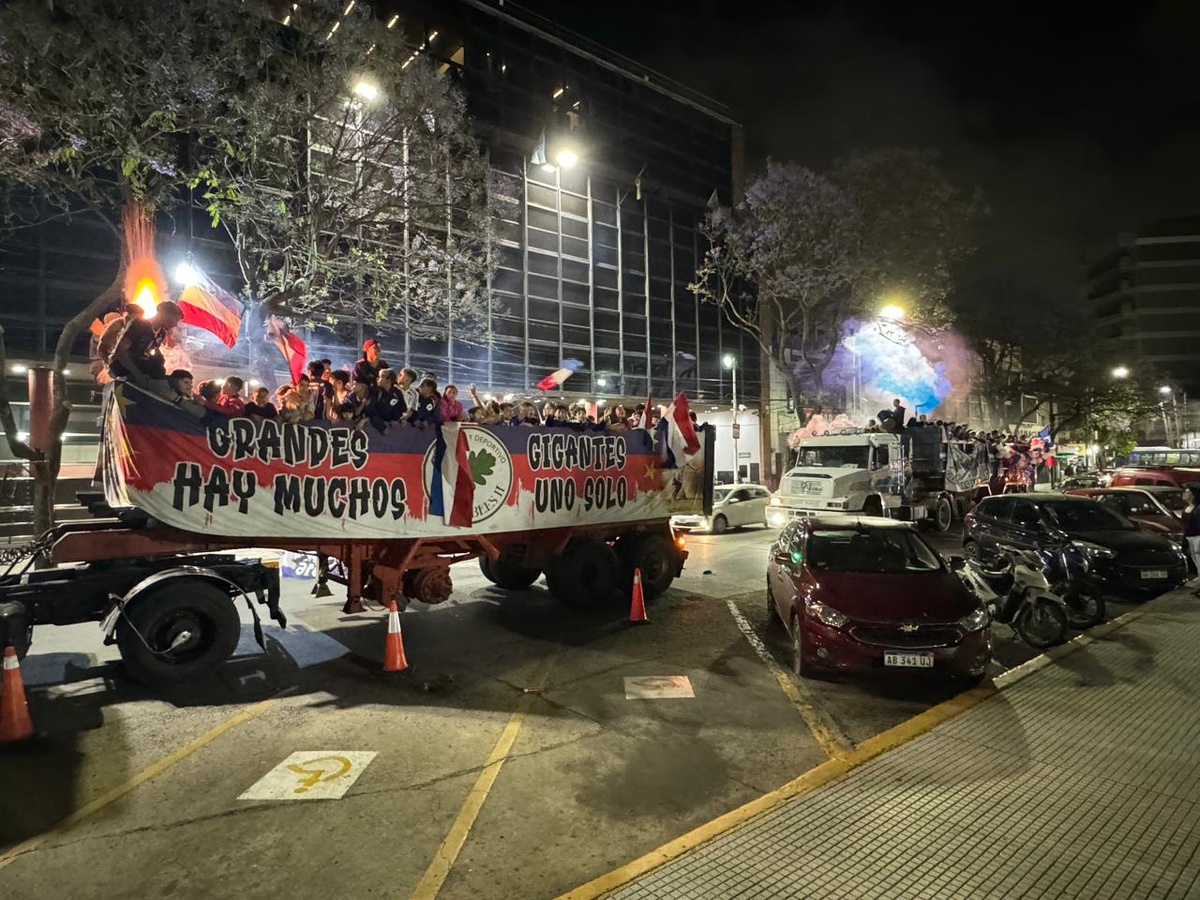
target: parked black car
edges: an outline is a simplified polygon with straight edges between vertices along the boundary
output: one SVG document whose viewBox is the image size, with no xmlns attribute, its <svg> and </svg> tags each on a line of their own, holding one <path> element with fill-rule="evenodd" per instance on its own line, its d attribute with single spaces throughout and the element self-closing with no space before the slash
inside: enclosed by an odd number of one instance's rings
<svg viewBox="0 0 1200 900">
<path fill-rule="evenodd" d="M 1141 530 L 1136 523 L 1103 504 L 1078 496 L 1058 494 L 1010 494 L 985 498 L 964 519 L 964 554 L 987 562 L 999 558 L 1009 549 L 1029 549 L 1067 555 L 1081 562 L 1102 585 L 1105 592 L 1117 596 L 1149 598 L 1181 585 L 1188 577 L 1186 558 L 1178 546 L 1166 537 Z"/>
</svg>

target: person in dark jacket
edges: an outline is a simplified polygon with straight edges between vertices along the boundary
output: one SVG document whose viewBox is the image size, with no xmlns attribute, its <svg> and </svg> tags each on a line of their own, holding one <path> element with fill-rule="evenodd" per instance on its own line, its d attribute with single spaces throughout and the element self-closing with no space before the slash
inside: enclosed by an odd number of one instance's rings
<svg viewBox="0 0 1200 900">
<path fill-rule="evenodd" d="M 363 382 L 368 385 L 374 385 L 379 371 L 390 366 L 381 357 L 381 344 L 376 338 L 368 338 L 363 345 L 363 358 L 356 362 L 352 374 L 354 382 Z"/>
<path fill-rule="evenodd" d="M 326 379 L 327 371 L 323 361 L 311 361 L 307 367 L 307 371 L 313 396 L 314 408 L 314 419 L 320 419 L 333 418 L 333 385 Z"/>
<path fill-rule="evenodd" d="M 419 383 L 417 407 L 411 418 L 412 423 L 423 428 L 430 425 L 438 427 L 441 423 L 440 410 L 441 398 L 437 390 L 436 380 L 431 377 L 426 377 Z"/>
<path fill-rule="evenodd" d="M 397 386 L 395 372 L 390 369 L 382 369 L 378 372 L 376 384 L 369 390 L 367 400 L 362 411 L 362 417 L 380 432 L 385 432 L 388 428 L 402 420 L 407 410 L 404 394 Z"/>
<path fill-rule="evenodd" d="M 1200 574 L 1200 485 L 1190 484 L 1183 488 L 1183 495 L 1186 505 L 1183 517 L 1184 536 L 1191 559 L 1197 570 Z"/>
</svg>

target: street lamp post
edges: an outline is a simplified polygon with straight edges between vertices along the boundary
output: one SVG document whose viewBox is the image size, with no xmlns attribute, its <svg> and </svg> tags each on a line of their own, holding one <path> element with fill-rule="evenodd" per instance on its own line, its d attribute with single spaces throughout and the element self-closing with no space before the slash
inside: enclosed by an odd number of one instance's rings
<svg viewBox="0 0 1200 900">
<path fill-rule="evenodd" d="M 735 483 L 740 483 L 740 462 L 738 450 L 739 432 L 738 421 L 737 378 L 737 359 L 728 354 L 723 357 L 723 366 L 731 371 L 733 408 L 732 419 L 732 429 L 734 452 L 734 467 Z"/>
</svg>

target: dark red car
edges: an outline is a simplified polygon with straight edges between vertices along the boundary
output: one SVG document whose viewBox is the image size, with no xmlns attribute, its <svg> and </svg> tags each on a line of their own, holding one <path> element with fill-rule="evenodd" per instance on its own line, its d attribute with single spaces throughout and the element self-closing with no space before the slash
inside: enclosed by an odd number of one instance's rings
<svg viewBox="0 0 1200 900">
<path fill-rule="evenodd" d="M 793 667 L 797 674 L 807 676 L 819 669 L 868 672 L 884 669 L 929 669 L 972 682 L 982 680 L 993 651 L 989 617 L 984 607 L 910 524 L 872 517 L 830 516 L 796 520 L 785 527 L 769 552 L 767 578 L 768 614 L 786 624 L 792 637 Z"/>
</svg>

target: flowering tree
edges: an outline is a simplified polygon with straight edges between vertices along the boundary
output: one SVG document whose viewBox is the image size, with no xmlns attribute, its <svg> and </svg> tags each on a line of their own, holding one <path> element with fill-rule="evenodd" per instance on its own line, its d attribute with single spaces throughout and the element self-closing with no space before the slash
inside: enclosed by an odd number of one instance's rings
<svg viewBox="0 0 1200 900">
<path fill-rule="evenodd" d="M 827 176 L 797 165 L 769 162 L 764 173 L 747 188 L 745 200 L 735 209 L 712 210 L 703 229 L 711 244 L 692 287 L 701 299 L 717 304 L 731 323 L 750 334 L 786 379 L 797 400 L 820 403 L 825 374 L 848 321 L 875 317 L 891 297 L 903 305 L 906 325 L 940 326 L 946 319 L 944 300 L 950 288 L 952 264 L 971 250 L 966 227 L 978 202 L 960 196 L 933 164 L 928 154 L 903 149 L 850 154 Z"/>
<path fill-rule="evenodd" d="M 217 128 L 199 140 L 200 169 L 195 179 L 213 223 L 227 232 L 237 252 L 248 303 L 264 313 L 287 312 L 304 322 L 333 322 L 335 314 L 356 313 L 376 321 L 407 317 L 426 333 L 442 332 L 449 321 L 478 322 L 486 309 L 492 238 L 487 161 L 473 137 L 462 96 L 451 80 L 360 3 L 347 15 L 342 4 L 304 4 L 292 13 L 287 39 L 270 42 L 268 59 L 246 79 Z"/>
</svg>

